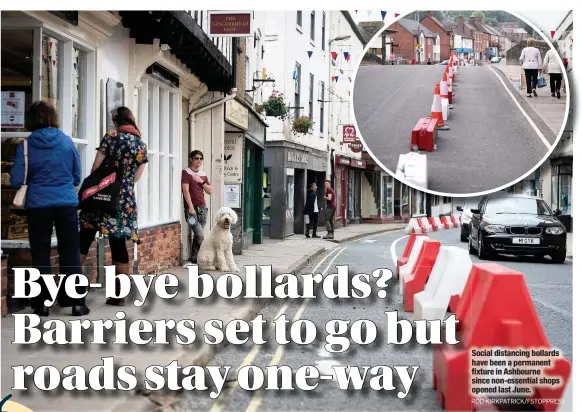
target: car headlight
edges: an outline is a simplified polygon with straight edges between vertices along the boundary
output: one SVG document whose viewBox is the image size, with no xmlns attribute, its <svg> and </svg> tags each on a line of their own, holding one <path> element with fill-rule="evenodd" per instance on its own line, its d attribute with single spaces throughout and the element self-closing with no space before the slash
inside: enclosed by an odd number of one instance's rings
<svg viewBox="0 0 582 412">
<path fill-rule="evenodd" d="M 504 233 L 505 231 L 505 226 L 499 225 L 487 225 L 482 229 L 488 233 Z"/>
<path fill-rule="evenodd" d="M 555 226 L 557 227 L 547 227 L 546 229 L 546 233 L 554 235 L 559 235 L 563 233 L 564 233 L 564 229 L 561 227 Z"/>
</svg>

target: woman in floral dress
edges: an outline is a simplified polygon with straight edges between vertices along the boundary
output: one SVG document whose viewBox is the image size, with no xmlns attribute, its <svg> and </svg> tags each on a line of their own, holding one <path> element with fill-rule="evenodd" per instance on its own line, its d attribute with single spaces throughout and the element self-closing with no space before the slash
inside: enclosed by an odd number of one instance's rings
<svg viewBox="0 0 582 412">
<path fill-rule="evenodd" d="M 130 239 L 139 244 L 137 208 L 134 189 L 135 184 L 141 176 L 147 162 L 147 146 L 141 139 L 141 134 L 135 123 L 135 119 L 131 111 L 125 107 L 120 107 L 111 113 L 117 130 L 106 133 L 101 142 L 92 168 L 92 172 L 96 170 L 106 158 L 112 161 L 115 167 L 120 167 L 122 174 L 122 186 L 116 216 L 110 215 L 104 212 L 100 213 L 81 211 L 79 219 L 80 223 L 80 247 L 82 265 L 98 230 L 104 235 L 108 236 L 113 264 L 116 268 L 117 273 L 129 275 L 131 271 L 126 241 Z M 109 298 L 105 303 L 119 306 L 124 305 L 124 299 Z M 116 282 L 116 294 L 119 294 L 120 283 Z"/>
</svg>

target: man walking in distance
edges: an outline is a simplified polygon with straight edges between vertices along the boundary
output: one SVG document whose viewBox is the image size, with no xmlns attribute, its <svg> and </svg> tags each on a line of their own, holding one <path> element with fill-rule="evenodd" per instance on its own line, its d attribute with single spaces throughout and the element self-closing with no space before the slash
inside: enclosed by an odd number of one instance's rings
<svg viewBox="0 0 582 412">
<path fill-rule="evenodd" d="M 336 203 L 336 196 L 334 191 L 331 187 L 331 180 L 325 180 L 325 186 L 326 190 L 324 198 L 326 199 L 325 220 L 326 227 L 327 233 L 322 239 L 334 239 L 334 226 Z"/>
<path fill-rule="evenodd" d="M 212 187 L 205 172 L 201 170 L 202 162 L 204 157 L 202 151 L 195 150 L 190 153 L 189 158 L 190 166 L 182 171 L 181 183 L 184 200 L 184 205 L 185 217 L 192 230 L 192 241 L 190 263 L 196 264 L 199 250 L 204 238 L 204 228 L 206 224 L 208 209 L 205 202 L 205 193 L 210 195 L 212 192 Z"/>
<path fill-rule="evenodd" d="M 318 223 L 320 208 L 317 201 L 317 187 L 316 183 L 311 183 L 311 191 L 307 194 L 307 198 L 304 207 L 303 214 L 309 216 L 309 222 L 305 231 L 305 235 L 308 239 L 310 237 L 309 232 L 311 226 L 312 230 L 312 238 L 321 238 L 316 233 Z"/>
</svg>

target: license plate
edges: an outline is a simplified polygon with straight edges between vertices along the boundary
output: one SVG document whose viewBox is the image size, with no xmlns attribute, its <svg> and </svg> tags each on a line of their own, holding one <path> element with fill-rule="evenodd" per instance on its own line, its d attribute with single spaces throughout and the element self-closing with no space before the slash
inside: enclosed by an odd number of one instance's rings
<svg viewBox="0 0 582 412">
<path fill-rule="evenodd" d="M 513 244 L 540 244 L 540 239 L 538 238 L 513 238 L 512 240 Z"/>
</svg>

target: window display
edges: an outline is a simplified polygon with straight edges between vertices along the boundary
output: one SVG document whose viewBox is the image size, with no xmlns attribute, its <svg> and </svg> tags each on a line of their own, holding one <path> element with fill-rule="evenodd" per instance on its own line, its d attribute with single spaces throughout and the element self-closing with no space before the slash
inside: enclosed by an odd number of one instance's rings
<svg viewBox="0 0 582 412">
<path fill-rule="evenodd" d="M 1 226 L 2 228 L 1 239 L 27 239 L 28 235 L 27 222 L 26 216 L 20 216 L 12 213 L 12 203 L 16 194 L 17 190 L 11 187 L 10 182 L 10 173 L 13 166 L 17 148 L 24 138 L 8 138 L 2 140 L 1 159 L 2 192 L 1 201 Z"/>
<path fill-rule="evenodd" d="M 294 217 L 294 178 L 295 180 L 294 173 L 294 169 L 287 169 L 286 178 L 286 206 L 287 216 Z"/>
<path fill-rule="evenodd" d="M 393 217 L 393 181 L 392 176 L 386 174 L 382 174 L 383 196 L 382 213 L 382 217 Z"/>
</svg>

